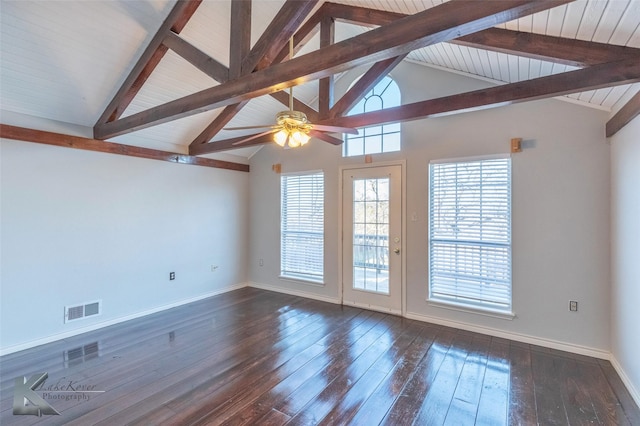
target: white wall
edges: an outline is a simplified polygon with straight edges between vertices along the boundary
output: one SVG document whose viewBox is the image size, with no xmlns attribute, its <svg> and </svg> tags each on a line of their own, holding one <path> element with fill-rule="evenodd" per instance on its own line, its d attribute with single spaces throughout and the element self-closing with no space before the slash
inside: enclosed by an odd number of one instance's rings
<svg viewBox="0 0 640 426">
<path fill-rule="evenodd" d="M 610 309 L 609 204 L 609 147 L 603 135 L 607 113 L 556 100 L 545 100 L 481 111 L 403 123 L 402 131 L 403 152 L 374 156 L 374 162 L 406 159 L 406 210 L 407 315 L 517 338 L 602 356 L 609 352 Z M 431 159 L 463 157 L 509 152 L 509 140 L 514 137 L 524 138 L 524 152 L 513 155 L 513 306 L 517 317 L 511 321 L 430 306 L 427 302 L 427 166 Z M 363 162 L 363 158 L 341 159 L 341 148 L 315 140 L 300 150 L 281 150 L 274 146 L 266 146 L 251 160 L 250 195 L 250 281 L 282 291 L 305 293 L 332 300 L 339 300 L 338 220 L 339 216 L 339 166 Z M 283 172 L 324 169 L 326 181 L 326 211 L 325 286 L 319 287 L 279 279 L 279 176 L 271 171 L 271 164 L 281 163 Z M 490 84 L 412 64 L 401 64 L 392 74 L 400 86 L 404 103 L 485 87 Z M 340 79 L 337 92 L 343 91 L 357 74 Z M 579 301 L 579 312 L 570 314 L 567 303 L 570 299 Z M 418 221 L 408 220 L 415 211 Z M 264 259 L 264 266 L 257 265 L 260 258 Z"/>
<path fill-rule="evenodd" d="M 611 139 L 611 162 L 612 184 L 611 200 L 612 210 L 612 291 L 612 352 L 614 363 L 639 405 L 640 403 L 640 333 L 638 327 L 640 320 L 640 311 L 639 307 L 640 297 L 640 117 L 637 117 Z"/>
<path fill-rule="evenodd" d="M 0 348 L 5 352 L 109 322 L 227 289 L 247 281 L 245 262 L 248 255 L 248 173 L 192 166 L 15 141 L 1 140 L 1 327 Z M 101 316 L 63 324 L 63 306 L 97 300 L 103 300 L 103 312 Z M 170 271 L 176 272 L 176 280 L 169 281 Z M 211 272 L 211 265 L 219 266 L 216 272 Z"/>
</svg>

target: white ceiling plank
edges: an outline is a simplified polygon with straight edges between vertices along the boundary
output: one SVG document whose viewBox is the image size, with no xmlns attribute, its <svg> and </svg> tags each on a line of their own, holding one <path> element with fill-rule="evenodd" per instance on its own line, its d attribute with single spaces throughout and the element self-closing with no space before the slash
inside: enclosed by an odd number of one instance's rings
<svg viewBox="0 0 640 426">
<path fill-rule="evenodd" d="M 593 91 L 595 92 L 593 96 L 590 100 L 590 103 L 592 103 L 596 105 L 600 105 L 602 106 L 605 100 L 609 94 L 611 92 L 612 88 L 603 88 Z"/>
<path fill-rule="evenodd" d="M 590 0 L 586 6 L 576 37 L 582 40 L 592 41 L 603 14 L 608 2 L 600 0 Z"/>
<path fill-rule="evenodd" d="M 501 53 L 497 54 L 499 64 L 498 65 L 500 69 L 501 73 L 501 80 L 505 82 L 510 82 L 511 74 L 510 76 L 509 65 L 509 55 Z"/>
<path fill-rule="evenodd" d="M 500 65 L 498 58 L 498 53 L 493 51 L 487 51 L 488 56 L 489 64 L 491 68 L 491 72 L 492 78 L 501 81 L 505 81 L 502 75 Z"/>
<path fill-rule="evenodd" d="M 626 11 L 629 5 L 629 1 L 617 0 L 615 1 L 609 1 L 600 20 L 592 39 L 593 41 L 603 43 L 610 43 L 610 40 L 620 21 L 623 15 Z"/>
<path fill-rule="evenodd" d="M 634 95 L 640 91 L 640 83 L 633 83 L 633 84 L 621 86 L 617 86 L 612 89 L 611 93 L 603 102 L 603 106 L 608 106 L 611 110 L 613 115 L 620 110 Z M 614 95 L 613 92 L 617 92 Z"/>
<path fill-rule="evenodd" d="M 534 79 L 534 78 L 538 78 L 540 77 L 541 63 L 542 61 L 535 59 L 530 59 L 529 62 L 529 78 Z"/>
<path fill-rule="evenodd" d="M 640 48 L 640 37 L 636 37 L 636 41 L 632 44 L 632 39 L 635 33 L 636 35 L 640 33 L 640 23 L 638 19 L 640 15 L 640 1 L 630 1 L 626 10 L 620 18 L 615 30 L 611 36 L 608 42 L 612 44 Z"/>
<path fill-rule="evenodd" d="M 541 12 L 537 13 L 532 16 L 533 20 L 532 24 L 531 31 L 538 34 L 546 34 L 547 29 L 549 20 L 550 10 L 546 10 Z"/>
<path fill-rule="evenodd" d="M 545 35 L 556 36 L 560 36 L 565 19 L 567 7 L 567 4 L 561 6 L 553 8 L 549 10 L 549 14 L 547 20 L 547 27 L 544 33 Z"/>
<path fill-rule="evenodd" d="M 489 52 L 485 50 L 478 49 L 478 57 L 480 58 L 480 62 L 482 65 L 482 69 L 484 77 L 491 78 L 495 78 L 491 69 L 491 65 L 489 61 Z"/>
<path fill-rule="evenodd" d="M 509 80 L 507 80 L 511 83 L 515 82 L 520 81 L 519 74 L 519 68 L 518 57 L 514 55 L 508 55 L 509 73 Z"/>
<path fill-rule="evenodd" d="M 575 1 L 565 6 L 566 14 L 559 34 L 550 34 L 548 35 L 559 36 L 566 38 L 575 39 L 584 16 L 587 3 L 586 1 Z"/>
</svg>

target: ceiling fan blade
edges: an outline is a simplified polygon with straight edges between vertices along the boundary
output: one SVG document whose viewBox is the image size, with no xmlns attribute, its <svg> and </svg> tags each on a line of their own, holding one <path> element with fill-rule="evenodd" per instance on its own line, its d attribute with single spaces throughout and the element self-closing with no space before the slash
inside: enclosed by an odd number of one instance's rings
<svg viewBox="0 0 640 426">
<path fill-rule="evenodd" d="M 275 130 L 270 130 L 256 134 L 247 136 L 247 137 L 239 141 L 232 143 L 233 146 L 239 145 L 268 134 L 274 133 L 277 131 Z"/>
<path fill-rule="evenodd" d="M 330 135 L 321 131 L 312 129 L 309 134 L 314 137 L 322 140 L 326 142 L 330 143 L 334 145 L 339 145 L 343 143 L 343 140 Z"/>
<path fill-rule="evenodd" d="M 226 127 L 222 129 L 224 130 L 244 130 L 253 129 L 268 128 L 273 129 L 279 127 L 276 125 L 267 124 L 263 125 L 250 126 L 238 127 Z"/>
<path fill-rule="evenodd" d="M 358 134 L 358 130 L 353 128 L 342 127 L 336 126 L 326 125 L 312 124 L 312 127 L 316 130 L 331 132 L 340 133 Z"/>
</svg>

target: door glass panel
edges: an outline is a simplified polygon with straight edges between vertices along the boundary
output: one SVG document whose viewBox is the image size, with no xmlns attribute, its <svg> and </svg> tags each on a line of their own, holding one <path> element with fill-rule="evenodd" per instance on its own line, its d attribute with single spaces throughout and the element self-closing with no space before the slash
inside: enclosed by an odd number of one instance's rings
<svg viewBox="0 0 640 426">
<path fill-rule="evenodd" d="M 385 178 L 363 179 L 354 179 L 353 184 L 354 203 L 353 210 L 353 288 L 385 294 L 389 294 L 389 177 Z"/>
</svg>

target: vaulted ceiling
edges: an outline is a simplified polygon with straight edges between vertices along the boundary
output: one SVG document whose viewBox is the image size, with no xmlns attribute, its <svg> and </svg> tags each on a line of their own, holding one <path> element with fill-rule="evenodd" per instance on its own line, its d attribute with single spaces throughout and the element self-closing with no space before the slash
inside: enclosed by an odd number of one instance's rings
<svg viewBox="0 0 640 426">
<path fill-rule="evenodd" d="M 296 108 L 306 111 L 313 122 L 355 127 L 420 118 L 447 112 L 555 96 L 612 113 L 607 132 L 615 132 L 640 111 L 640 0 L 474 1 L 386 1 L 343 0 L 339 2 L 239 0 L 219 1 L 120 0 L 51 2 L 1 0 L 0 76 L 2 136 L 172 161 L 226 167 L 228 161 L 246 163 L 246 158 L 271 139 L 268 134 L 237 146 L 248 132 L 228 132 L 224 127 L 273 123 L 275 113 L 286 108 L 286 96 L 282 90 L 295 85 Z M 493 82 L 496 87 L 409 104 L 383 113 L 344 117 L 351 104 L 403 60 Z M 344 73 L 357 65 L 368 71 L 342 99 L 333 96 L 333 85 Z M 44 124 L 18 127 L 6 124 L 39 123 L 38 118 L 76 125 L 75 140 L 33 130 L 53 130 Z M 294 36 L 295 58 L 287 61 L 287 40 Z M 333 137 L 323 137 L 332 144 L 340 142 Z M 226 161 L 217 162 L 200 157 L 204 156 Z"/>
</svg>

